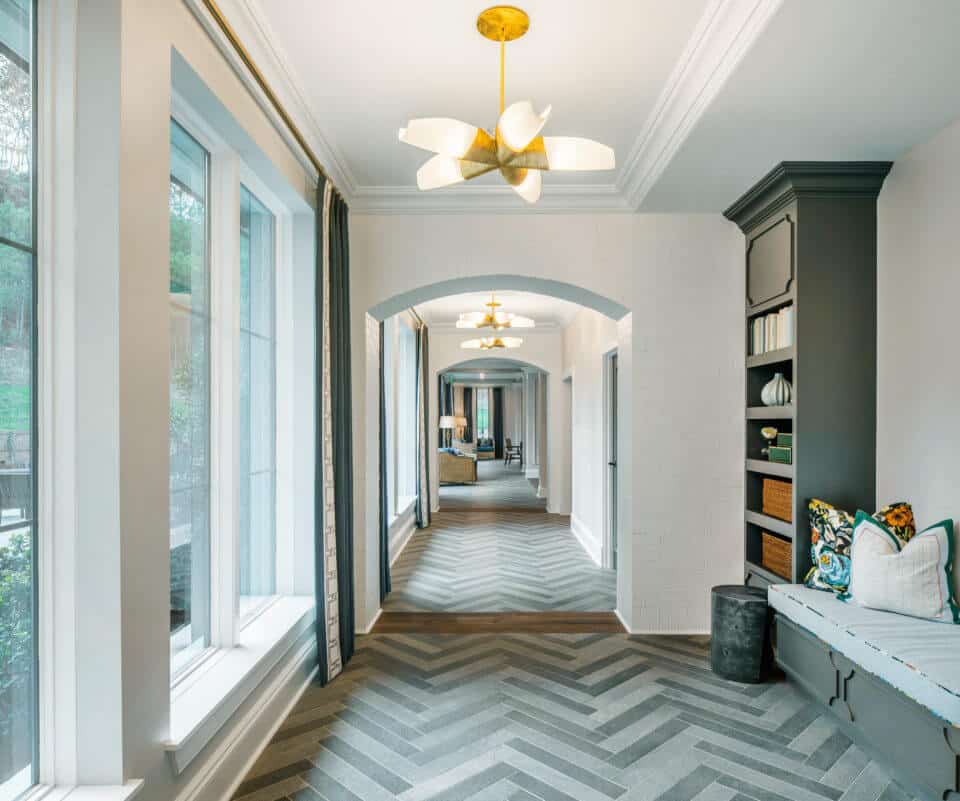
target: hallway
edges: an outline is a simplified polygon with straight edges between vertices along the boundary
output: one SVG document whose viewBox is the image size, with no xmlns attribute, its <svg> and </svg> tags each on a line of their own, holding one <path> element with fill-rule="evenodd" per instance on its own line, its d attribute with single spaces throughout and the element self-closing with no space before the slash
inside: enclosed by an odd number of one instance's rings
<svg viewBox="0 0 960 801">
<path fill-rule="evenodd" d="M 458 484 L 440 485 L 440 511 L 485 510 L 510 510 L 546 511 L 546 500 L 536 496 L 537 479 L 525 479 L 523 467 L 517 461 L 505 466 L 500 459 L 478 461 L 478 480 L 477 484 Z"/>
<path fill-rule="evenodd" d="M 839 801 L 906 801 L 910 797 L 838 729 L 837 723 L 784 681 L 744 686 L 719 679 L 709 671 L 708 650 L 702 639 L 613 635 L 514 635 L 492 636 L 366 635 L 344 673 L 326 688 L 311 685 L 235 794 L 244 801 L 595 801 L 620 798 L 631 801 Z"/>
<path fill-rule="evenodd" d="M 569 517 L 545 513 L 545 502 L 540 499 L 518 465 L 504 467 L 500 461 L 479 462 L 479 484 L 441 487 L 441 509 L 428 529 L 416 531 L 392 568 L 392 590 L 384 604 L 384 612 L 611 611 L 616 605 L 616 571 L 598 567 L 586 553 L 569 528 Z"/>
</svg>

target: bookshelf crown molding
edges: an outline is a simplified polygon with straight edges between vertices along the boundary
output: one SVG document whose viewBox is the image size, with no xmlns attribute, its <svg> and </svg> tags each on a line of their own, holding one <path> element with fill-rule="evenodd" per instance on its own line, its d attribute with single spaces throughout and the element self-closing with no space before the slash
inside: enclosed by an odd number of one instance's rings
<svg viewBox="0 0 960 801">
<path fill-rule="evenodd" d="M 723 212 L 724 216 L 735 223 L 744 232 L 752 228 L 796 199 L 802 197 L 816 197 L 855 196 L 876 198 L 893 162 L 878 161 L 866 162 L 806 162 L 786 161 L 779 164 L 758 181 L 755 185 Z"/>
</svg>

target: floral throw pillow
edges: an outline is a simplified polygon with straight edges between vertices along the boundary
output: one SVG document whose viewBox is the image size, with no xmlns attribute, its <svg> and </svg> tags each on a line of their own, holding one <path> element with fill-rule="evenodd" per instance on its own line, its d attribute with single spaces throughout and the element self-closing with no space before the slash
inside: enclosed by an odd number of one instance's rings
<svg viewBox="0 0 960 801">
<path fill-rule="evenodd" d="M 811 528 L 811 556 L 813 564 L 805 579 L 806 586 L 839 594 L 845 594 L 850 583 L 850 553 L 855 519 L 853 515 L 818 499 L 812 499 L 808 506 Z M 912 508 L 908 502 L 896 502 L 882 508 L 872 516 L 892 531 L 903 545 L 917 533 Z"/>
</svg>

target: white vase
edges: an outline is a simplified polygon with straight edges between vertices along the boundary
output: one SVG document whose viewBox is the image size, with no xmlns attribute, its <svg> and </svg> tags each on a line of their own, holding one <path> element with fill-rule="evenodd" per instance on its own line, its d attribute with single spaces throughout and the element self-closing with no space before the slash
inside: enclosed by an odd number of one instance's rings
<svg viewBox="0 0 960 801">
<path fill-rule="evenodd" d="M 761 393 L 761 400 L 764 405 L 769 406 L 784 406 L 790 404 L 792 400 L 792 386 L 785 378 L 782 373 L 777 372 L 771 381 L 764 386 Z"/>
</svg>

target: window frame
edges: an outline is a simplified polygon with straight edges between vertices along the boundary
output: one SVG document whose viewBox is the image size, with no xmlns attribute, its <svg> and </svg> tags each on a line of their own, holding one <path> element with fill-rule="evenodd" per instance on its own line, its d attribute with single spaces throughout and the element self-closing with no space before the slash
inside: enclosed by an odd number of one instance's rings
<svg viewBox="0 0 960 801">
<path fill-rule="evenodd" d="M 40 419 L 46 420 L 41 392 L 44 360 L 41 356 L 41 262 L 42 248 L 39 219 L 41 177 L 40 168 L 40 118 L 44 111 L 41 104 L 39 72 L 40 68 L 39 1 L 30 0 L 28 37 L 30 51 L 28 80 L 30 96 L 30 142 L 29 151 L 30 201 L 29 245 L 6 236 L 0 236 L 2 246 L 28 255 L 30 263 L 29 383 L 30 387 L 30 464 L 29 468 L 31 513 L 28 517 L 0 527 L 4 529 L 29 528 L 31 564 L 30 635 L 31 651 L 29 685 L 30 707 L 30 764 L 0 783 L 0 790 L 23 776 L 29 766 L 29 783 L 23 786 L 14 797 L 21 798 L 30 795 L 40 783 L 44 752 L 43 724 L 48 713 L 43 704 L 43 691 L 48 687 L 40 652 L 46 648 L 47 622 L 42 604 L 41 564 L 46 558 L 50 535 L 39 524 L 42 515 L 40 486 L 42 473 L 47 470 L 40 433 Z"/>
<path fill-rule="evenodd" d="M 244 644 L 244 632 L 282 598 L 294 595 L 293 488 L 292 476 L 293 408 L 293 360 L 294 324 L 291 313 L 293 260 L 292 212 L 241 157 L 175 90 L 171 91 L 171 118 L 208 151 L 210 195 L 208 199 L 211 331 L 210 336 L 210 475 L 211 497 L 210 544 L 210 645 L 171 679 L 172 694 L 182 692 L 181 685 L 193 683 L 204 670 L 217 664 L 216 654 Z M 275 216 L 274 258 L 275 442 L 276 594 L 240 617 L 240 533 L 239 504 L 240 384 L 240 212 L 241 184 Z"/>
</svg>

